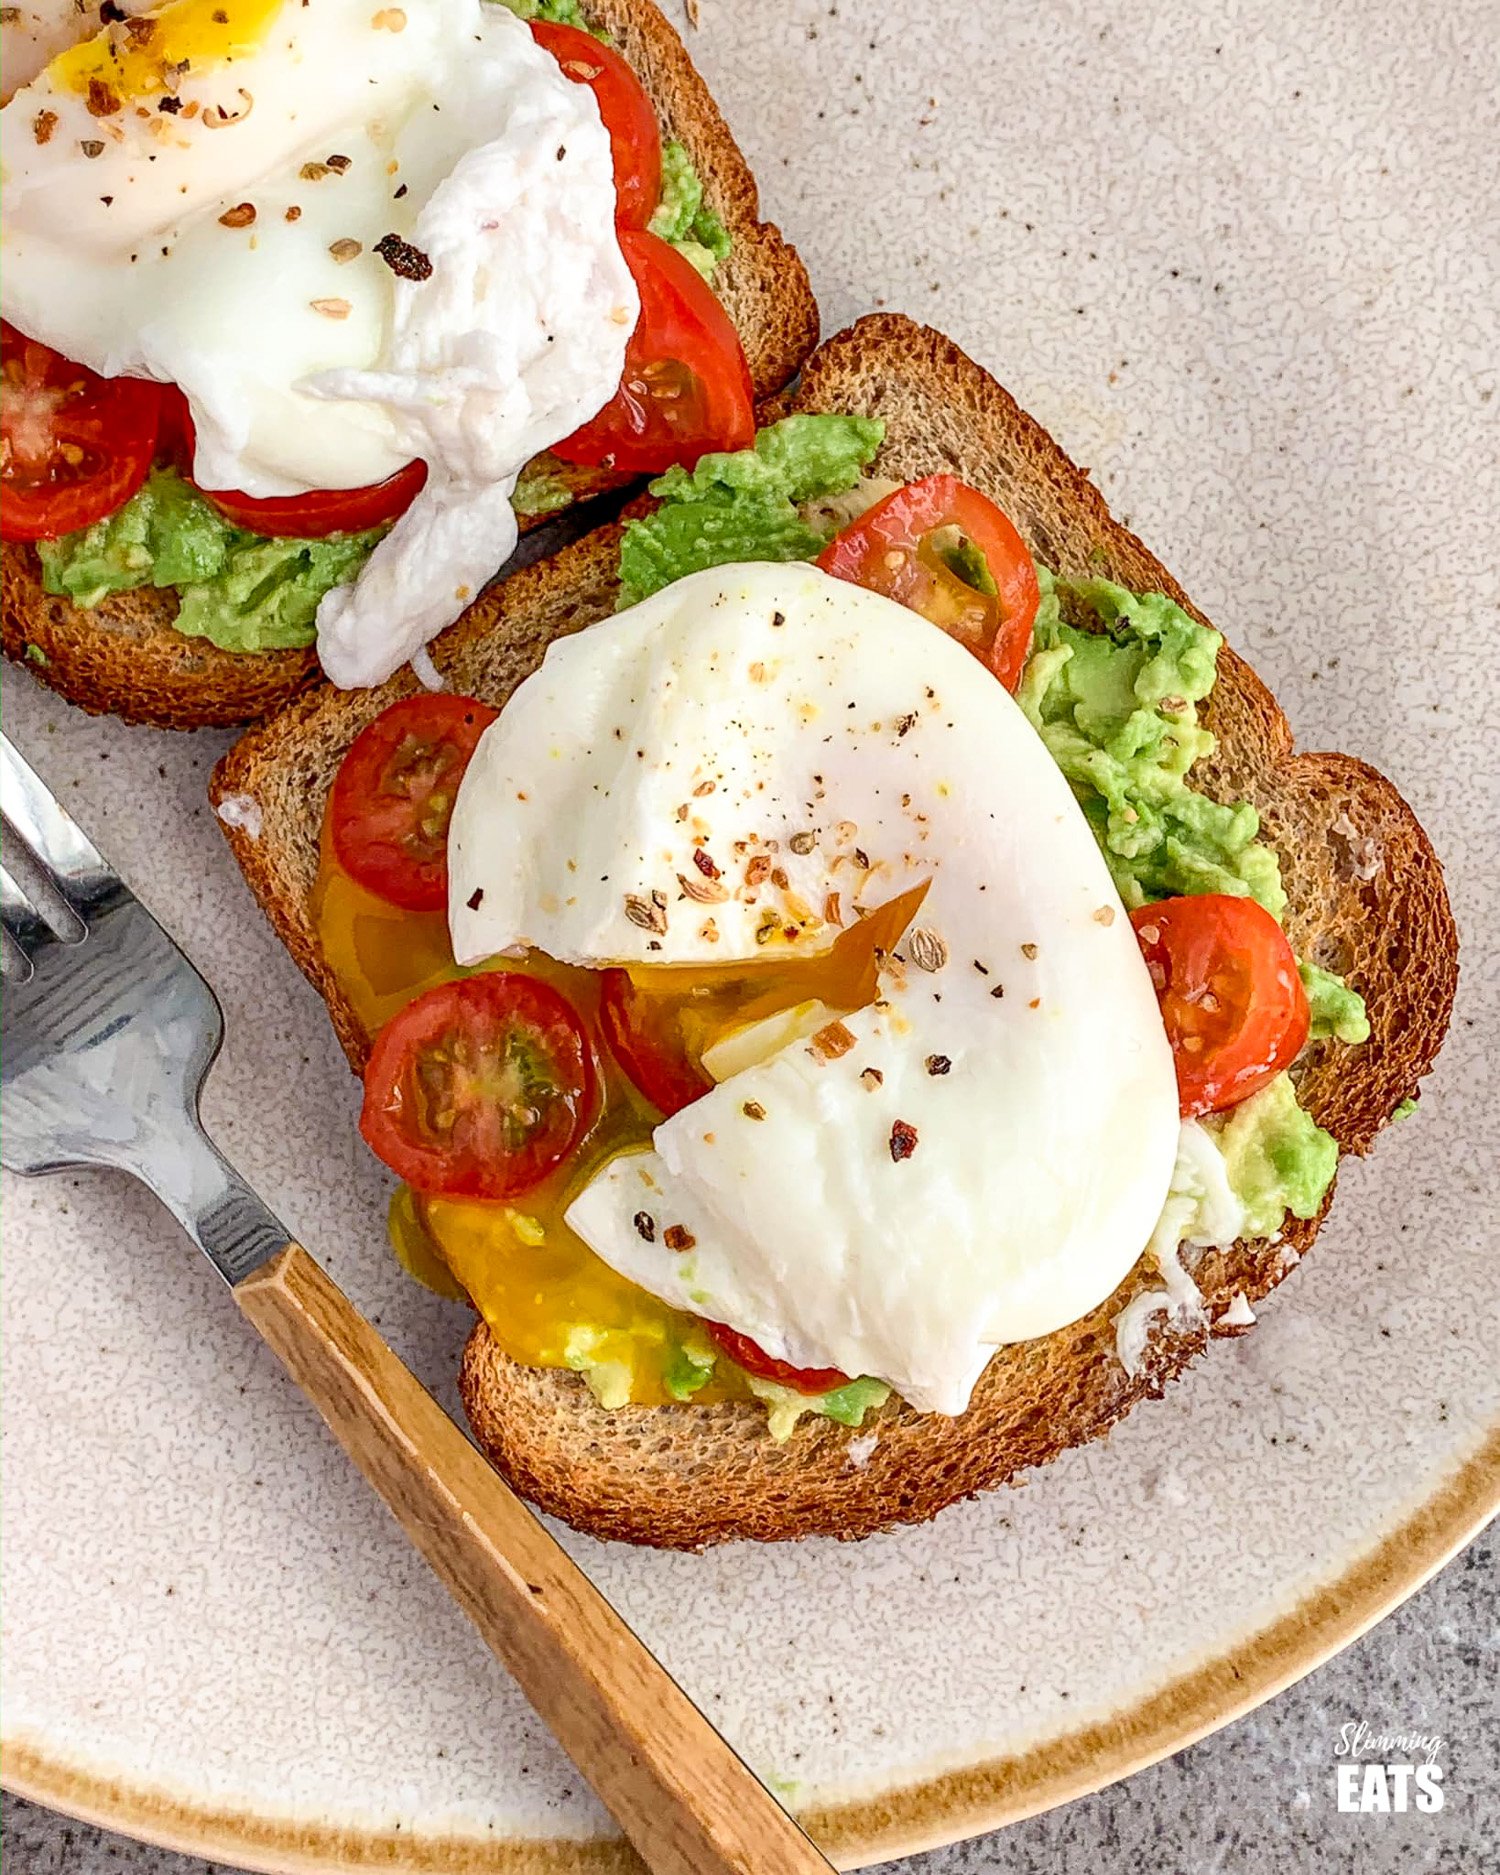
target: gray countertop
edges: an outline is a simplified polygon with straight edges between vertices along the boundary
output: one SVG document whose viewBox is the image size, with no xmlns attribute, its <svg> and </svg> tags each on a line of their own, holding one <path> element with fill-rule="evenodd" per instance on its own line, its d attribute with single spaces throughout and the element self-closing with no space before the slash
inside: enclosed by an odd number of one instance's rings
<svg viewBox="0 0 1500 1875">
<path fill-rule="evenodd" d="M 1276 1700 L 1219 1733 L 1118 1785 L 992 1836 L 885 1867 L 906 1875 L 972 1875 L 993 1869 L 1040 1875 L 1066 1870 L 1150 1869 L 1153 1875 L 1254 1875 L 1264 1870 L 1396 1875 L 1418 1870 L 1477 1875 L 1500 1867 L 1500 1591 L 1493 1533 L 1486 1533 L 1416 1595 L 1357 1643 Z M 4 1802 L 4 1853 L 10 1875 L 203 1875 L 210 1865 L 91 1828 L 9 1797 Z M 1439 1734 L 1444 1803 L 1437 1813 L 1340 1814 L 1335 1794 L 1340 1731 L 1363 1721 L 1372 1733 Z"/>
</svg>

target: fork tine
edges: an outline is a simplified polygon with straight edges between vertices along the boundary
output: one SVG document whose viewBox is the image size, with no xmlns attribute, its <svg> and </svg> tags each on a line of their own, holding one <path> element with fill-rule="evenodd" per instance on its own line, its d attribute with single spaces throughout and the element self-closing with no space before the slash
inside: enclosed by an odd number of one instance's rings
<svg viewBox="0 0 1500 1875">
<path fill-rule="evenodd" d="M 0 925 L 24 957 L 29 967 L 34 949 L 52 936 L 50 929 L 27 895 L 5 868 L 0 865 Z"/>
<path fill-rule="evenodd" d="M 51 880 L 63 901 L 85 924 L 102 896 L 119 887 L 119 878 L 7 738 L 0 735 L 0 810 Z M 13 881 L 7 881 L 6 921 L 9 926 L 12 891 L 35 919 L 35 910 Z"/>
</svg>

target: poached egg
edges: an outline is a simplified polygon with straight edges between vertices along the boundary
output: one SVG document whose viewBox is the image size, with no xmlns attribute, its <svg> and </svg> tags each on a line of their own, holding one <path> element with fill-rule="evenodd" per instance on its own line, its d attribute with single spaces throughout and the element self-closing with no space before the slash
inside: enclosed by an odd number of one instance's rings
<svg viewBox="0 0 1500 1875">
<path fill-rule="evenodd" d="M 59 54 L 0 111 L 4 190 L 0 229 L 0 311 L 23 331 L 104 375 L 144 375 L 181 386 L 196 427 L 195 478 L 203 487 L 271 497 L 379 483 L 416 457 L 428 462 L 428 483 L 351 587 L 330 592 L 319 613 L 320 652 L 329 675 L 345 686 L 380 682 L 454 618 L 515 547 L 510 492 L 525 461 L 593 416 L 614 394 L 640 303 L 615 235 L 611 146 L 589 87 L 572 83 L 507 8 L 475 0 L 173 0 L 150 15 L 122 19 Z"/>
<path fill-rule="evenodd" d="M 841 929 L 892 900 L 923 893 L 904 936 L 882 961 L 873 1003 L 806 1022 L 773 1022 L 732 1056 L 719 1085 L 657 1127 L 649 1147 L 610 1160 L 571 1203 L 566 1222 L 607 1264 L 671 1305 L 733 1326 L 781 1360 L 884 1379 L 919 1410 L 960 1413 L 995 1347 L 1063 1327 L 1109 1296 L 1143 1251 L 1168 1194 L 1179 1137 L 1176 1077 L 1154 989 L 1096 843 L 1063 777 L 1011 697 L 969 652 L 899 604 L 806 566 L 737 565 L 691 575 L 627 611 L 556 643 L 481 740 L 461 786 L 449 836 L 452 953 L 464 965 L 534 947 L 565 963 L 635 967 L 781 960 L 828 950 Z"/>
</svg>

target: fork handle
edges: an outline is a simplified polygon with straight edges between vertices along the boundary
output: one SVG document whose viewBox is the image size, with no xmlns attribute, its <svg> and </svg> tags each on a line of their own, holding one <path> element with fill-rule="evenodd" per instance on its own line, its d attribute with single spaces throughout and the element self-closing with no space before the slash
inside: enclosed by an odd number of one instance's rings
<svg viewBox="0 0 1500 1875">
<path fill-rule="evenodd" d="M 334 1434 L 554 1733 L 655 1875 L 828 1875 L 829 1864 L 563 1550 L 308 1253 L 293 1242 L 234 1288 L 240 1307 L 318 1409 Z"/>
</svg>

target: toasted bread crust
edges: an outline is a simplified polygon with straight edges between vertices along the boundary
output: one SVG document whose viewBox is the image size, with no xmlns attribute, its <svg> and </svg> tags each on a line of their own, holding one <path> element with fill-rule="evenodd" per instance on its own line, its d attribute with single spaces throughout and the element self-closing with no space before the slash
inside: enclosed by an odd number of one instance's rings
<svg viewBox="0 0 1500 1875">
<path fill-rule="evenodd" d="M 314 650 L 231 653 L 175 631 L 176 594 L 149 588 L 112 596 L 88 611 L 43 591 L 39 558 L 29 544 L 6 542 L 0 552 L 0 649 L 69 701 L 92 714 L 114 714 L 129 722 L 172 728 L 235 726 L 260 720 L 318 678 Z M 715 276 L 715 288 L 741 336 L 758 398 L 769 396 L 789 381 L 818 339 L 818 314 L 804 265 L 776 227 L 760 220 L 756 181 L 680 37 L 652 0 L 586 0 L 586 14 L 611 34 L 655 104 L 664 136 L 684 143 L 704 183 L 705 196 L 733 235 L 733 251 Z M 579 503 L 625 485 L 629 478 L 549 460 L 549 471 L 561 477 Z"/>
<path fill-rule="evenodd" d="M 7 658 L 25 663 L 37 679 L 90 714 L 117 714 L 128 722 L 183 729 L 237 725 L 263 717 L 316 678 L 318 662 L 311 648 L 243 654 L 225 652 L 205 639 L 189 637 L 175 630 L 176 593 L 148 587 L 111 596 L 89 611 L 44 591 L 40 560 L 31 545 L 7 541 L 0 546 L 0 643 Z"/>
<path fill-rule="evenodd" d="M 1128 1377 L 1116 1354 L 1114 1317 L 1154 1276 L 1138 1267 L 1110 1298 L 1071 1328 L 998 1351 L 963 1416 L 918 1415 L 897 1401 L 868 1417 L 862 1435 L 812 1417 L 781 1447 L 767 1439 L 762 1408 L 741 1404 L 598 1409 L 579 1375 L 514 1363 L 480 1324 L 465 1349 L 460 1386 L 478 1440 L 513 1484 L 545 1509 L 598 1536 L 666 1547 L 697 1547 L 731 1538 L 858 1537 L 896 1523 L 924 1520 L 959 1497 L 997 1486 L 1106 1431 L 1141 1399 L 1154 1397 L 1204 1349 L 1209 1334 L 1162 1329 L 1151 1338 L 1140 1373 Z M 1300 1069 L 1302 1099 L 1347 1152 L 1362 1153 L 1431 1066 L 1446 1028 L 1456 983 L 1457 943 L 1439 862 L 1410 809 L 1387 779 L 1349 755 L 1294 753 L 1287 720 L 1251 668 L 1226 647 L 1207 715 L 1220 746 L 1194 773 L 1211 794 L 1252 798 L 1283 861 L 1290 936 L 1301 954 L 1349 974 L 1369 1002 L 1372 1039 L 1355 1050 L 1329 1040 L 1309 1050 Z M 1064 574 L 1102 573 L 1137 590 L 1161 590 L 1203 617 L 1139 540 L 1112 519 L 1098 491 L 999 385 L 944 337 L 896 316 L 868 317 L 819 349 L 795 393 L 775 408 L 882 415 L 888 431 L 876 470 L 903 479 L 947 467 L 1000 501 L 1040 558 Z M 325 997 L 353 1066 L 369 1044 L 322 959 L 308 914 L 322 804 L 343 750 L 357 730 L 411 683 L 401 679 L 376 694 L 312 694 L 231 750 L 214 778 L 214 794 L 249 792 L 263 808 L 260 839 L 229 829 L 236 856 L 275 928 Z M 440 639 L 434 655 L 455 686 L 499 703 L 538 662 L 551 638 L 590 623 L 612 608 L 619 528 L 609 527 L 513 578 Z M 1217 1324 L 1236 1292 L 1257 1303 L 1311 1246 L 1322 1218 L 1289 1222 L 1283 1239 L 1206 1252 L 1196 1271 L 1214 1333 L 1243 1332 Z"/>
</svg>

